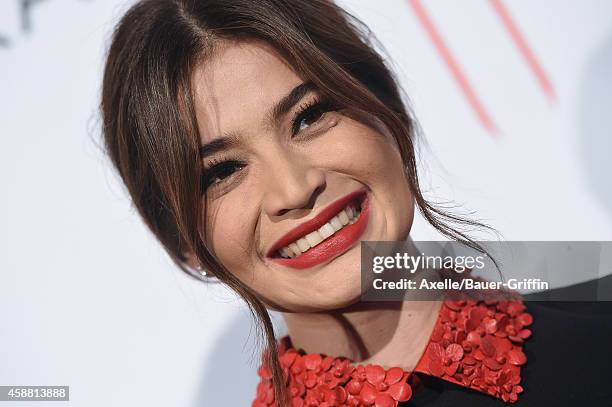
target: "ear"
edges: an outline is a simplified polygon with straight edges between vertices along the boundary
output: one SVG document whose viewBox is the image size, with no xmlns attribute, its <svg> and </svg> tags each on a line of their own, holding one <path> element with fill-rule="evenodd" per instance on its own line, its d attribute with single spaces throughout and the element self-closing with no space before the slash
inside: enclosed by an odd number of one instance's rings
<svg viewBox="0 0 612 407">
<path fill-rule="evenodd" d="M 186 264 L 194 271 L 199 264 L 197 258 L 193 252 L 184 252 L 183 254 L 186 260 L 185 259 L 185 264 Z"/>
</svg>

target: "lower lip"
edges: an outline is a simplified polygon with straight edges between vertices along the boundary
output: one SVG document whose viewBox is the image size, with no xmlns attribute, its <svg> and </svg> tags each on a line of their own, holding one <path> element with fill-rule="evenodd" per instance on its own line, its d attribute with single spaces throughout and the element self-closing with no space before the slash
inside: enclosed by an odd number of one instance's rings
<svg viewBox="0 0 612 407">
<path fill-rule="evenodd" d="M 346 225 L 339 231 L 313 248 L 295 258 L 290 259 L 282 258 L 271 258 L 272 262 L 285 266 L 298 269 L 304 269 L 317 265 L 333 258 L 341 254 L 350 248 L 362 235 L 367 225 L 368 221 L 369 205 L 367 194 L 362 202 L 360 215 L 355 223 Z"/>
</svg>

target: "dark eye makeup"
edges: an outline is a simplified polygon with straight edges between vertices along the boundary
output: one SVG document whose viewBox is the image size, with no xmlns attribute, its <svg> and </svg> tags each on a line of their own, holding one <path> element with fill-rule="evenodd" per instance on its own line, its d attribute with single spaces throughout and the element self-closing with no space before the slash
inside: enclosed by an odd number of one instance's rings
<svg viewBox="0 0 612 407">
<path fill-rule="evenodd" d="M 202 174 L 201 183 L 202 194 L 210 188 L 221 184 L 247 165 L 244 161 L 234 158 L 214 158 L 207 162 Z M 328 112 L 336 109 L 332 101 L 325 98 L 315 99 L 300 106 L 294 115 L 290 125 L 291 133 L 292 137 L 304 130 L 303 125 L 310 126 L 318 121 Z"/>
<path fill-rule="evenodd" d="M 330 99 L 324 98 L 322 99 L 314 99 L 299 107 L 292 120 L 291 125 L 291 134 L 296 135 L 301 129 L 302 122 L 310 125 L 321 119 L 324 114 L 335 109 L 333 102 Z"/>
<path fill-rule="evenodd" d="M 212 186 L 213 186 L 222 182 L 236 172 L 243 168 L 246 164 L 241 161 L 233 159 L 213 159 L 208 162 L 207 167 L 203 172 L 201 182 L 201 187 L 203 192 Z"/>
</svg>

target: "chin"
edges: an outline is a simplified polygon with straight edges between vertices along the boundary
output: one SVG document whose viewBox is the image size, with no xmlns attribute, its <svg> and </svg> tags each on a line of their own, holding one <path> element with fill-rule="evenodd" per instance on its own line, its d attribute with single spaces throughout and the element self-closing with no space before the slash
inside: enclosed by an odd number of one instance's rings
<svg viewBox="0 0 612 407">
<path fill-rule="evenodd" d="M 310 285 L 300 293 L 300 299 L 293 298 L 291 304 L 285 302 L 286 308 L 295 313 L 320 312 L 331 311 L 348 307 L 361 301 L 361 287 L 360 274 L 352 276 L 352 280 L 325 279 L 325 281 Z"/>
<path fill-rule="evenodd" d="M 344 308 L 359 302 L 361 299 L 361 285 L 360 274 L 351 276 L 351 281 L 343 280 L 339 281 L 335 279 L 327 281 L 320 289 L 314 290 L 308 298 L 308 304 L 304 304 L 313 309 L 320 311 L 329 311 Z"/>
<path fill-rule="evenodd" d="M 303 270 L 284 268 L 278 271 L 283 274 L 282 282 L 278 287 L 286 287 L 279 292 L 294 293 L 289 297 L 285 296 L 277 299 L 286 312 L 298 313 L 331 311 L 348 307 L 361 301 L 361 259 L 360 242 L 356 242 L 350 249 L 332 260 L 327 264 L 317 269 L 311 270 Z"/>
<path fill-rule="evenodd" d="M 360 301 L 361 295 L 358 287 L 357 293 L 334 293 L 333 295 L 322 297 L 317 292 L 318 297 L 315 297 L 306 304 L 302 304 L 301 306 L 293 306 L 291 312 L 299 313 L 314 312 L 320 312 L 331 311 L 348 307 Z"/>
</svg>

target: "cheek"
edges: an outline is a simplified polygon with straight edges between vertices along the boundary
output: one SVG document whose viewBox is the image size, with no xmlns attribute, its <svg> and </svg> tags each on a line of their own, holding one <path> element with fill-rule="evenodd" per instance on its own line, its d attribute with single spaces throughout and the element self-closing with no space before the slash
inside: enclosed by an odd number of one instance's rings
<svg viewBox="0 0 612 407">
<path fill-rule="evenodd" d="M 347 119 L 343 125 L 338 127 L 329 139 L 329 143 L 325 148 L 321 147 L 319 153 L 323 160 L 322 164 L 353 177 L 371 189 L 375 203 L 384 219 L 380 219 L 379 225 L 384 223 L 385 235 L 389 240 L 404 240 L 410 232 L 414 215 L 414 201 L 412 191 L 404 170 L 404 164 L 395 140 L 390 135 L 386 135 L 351 119 Z"/>
<path fill-rule="evenodd" d="M 344 172 L 349 175 L 357 176 L 365 180 L 386 178 L 391 174 L 396 176 L 393 178 L 403 177 L 403 165 L 400 154 L 393 139 L 361 123 L 347 117 L 344 117 L 338 126 L 327 135 L 325 135 L 315 142 L 314 153 L 318 158 L 321 165 L 337 171 Z"/>
<path fill-rule="evenodd" d="M 230 200 L 225 200 L 228 201 L 218 205 L 215 209 L 213 214 L 208 217 L 208 234 L 212 239 L 212 247 L 215 253 L 224 266 L 230 270 L 233 274 L 239 274 L 241 270 L 248 269 L 251 262 L 249 257 L 250 249 L 253 245 L 252 238 L 253 234 L 250 228 L 244 226 L 252 224 L 252 219 L 247 216 L 248 212 L 243 208 L 230 205 Z"/>
</svg>

